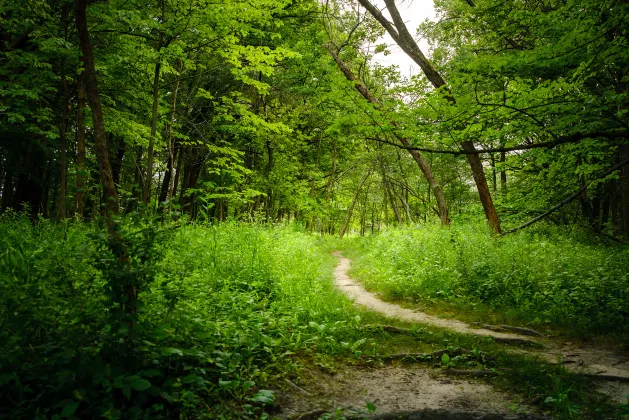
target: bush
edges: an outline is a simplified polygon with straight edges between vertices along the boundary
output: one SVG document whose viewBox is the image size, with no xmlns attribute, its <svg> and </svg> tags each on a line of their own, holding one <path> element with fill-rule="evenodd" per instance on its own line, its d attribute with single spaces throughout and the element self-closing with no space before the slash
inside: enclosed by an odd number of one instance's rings
<svg viewBox="0 0 629 420">
<path fill-rule="evenodd" d="M 295 368 L 292 353 L 311 351 L 335 353 L 353 350 L 345 343 L 349 338 L 358 341 L 355 314 L 348 300 L 335 293 L 331 280 L 332 257 L 323 253 L 316 237 L 286 228 L 267 230 L 254 226 L 237 225 L 172 227 L 131 217 L 119 220 L 121 238 L 129 258 L 124 264 L 111 249 L 99 225 L 40 221 L 33 225 L 25 218 L 11 214 L 0 221 L 0 417 L 23 418 L 75 417 L 142 418 L 260 416 L 273 401 L 273 393 L 263 388 L 276 376 Z M 132 284 L 140 293 L 135 314 L 126 310 L 123 289 Z"/>
</svg>

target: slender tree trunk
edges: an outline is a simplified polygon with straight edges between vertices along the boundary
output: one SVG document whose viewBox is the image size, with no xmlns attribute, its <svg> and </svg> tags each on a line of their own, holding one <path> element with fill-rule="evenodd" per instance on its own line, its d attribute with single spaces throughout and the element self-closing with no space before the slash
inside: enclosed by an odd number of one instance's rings
<svg viewBox="0 0 629 420">
<path fill-rule="evenodd" d="M 103 112 L 98 88 L 92 48 L 89 36 L 86 12 L 86 0 L 76 0 L 76 24 L 85 66 L 84 72 L 87 97 L 92 113 L 94 134 L 95 138 L 95 150 L 98 163 L 100 176 L 107 202 L 105 203 L 108 215 L 108 220 L 111 220 L 111 216 L 117 215 L 119 210 L 118 205 L 118 198 L 112 174 L 111 166 L 109 161 Z M 110 223 L 110 229 L 114 229 L 113 223 Z"/>
<path fill-rule="evenodd" d="M 85 78 L 82 73 L 78 78 L 77 101 L 77 114 L 76 149 L 76 162 L 77 168 L 76 183 L 75 204 L 76 212 L 80 218 L 83 218 L 85 207 L 86 169 L 86 143 L 85 120 Z"/>
<path fill-rule="evenodd" d="M 497 179 L 497 173 L 496 168 L 495 157 L 494 153 L 490 153 L 490 164 L 492 172 L 492 189 L 494 193 L 497 193 L 498 186 Z"/>
<path fill-rule="evenodd" d="M 491 228 L 495 234 L 499 235 L 502 233 L 499 219 L 493 203 L 490 191 L 487 183 L 483 166 L 479 154 L 466 154 L 477 187 L 480 198 L 486 217 Z M 462 143 L 463 150 L 468 151 L 474 151 L 475 148 L 472 142 L 468 141 Z"/>
<path fill-rule="evenodd" d="M 171 199 L 177 196 L 177 191 L 179 183 L 179 180 L 182 168 L 182 163 L 185 150 L 183 145 L 180 145 L 178 155 L 177 162 L 177 166 L 175 171 L 174 180 L 172 184 L 172 191 L 170 194 Z"/>
<path fill-rule="evenodd" d="M 620 188 L 621 214 L 621 221 L 620 228 L 621 234 L 627 238 L 629 238 L 629 166 L 624 166 L 622 169 L 619 184 Z M 629 145 L 624 145 L 620 146 L 619 155 L 619 161 L 624 161 L 629 159 Z"/>
<path fill-rule="evenodd" d="M 63 105 L 62 118 L 60 128 L 60 150 L 59 187 L 58 219 L 66 219 L 67 178 L 67 132 L 68 120 L 69 96 L 67 82 L 64 76 L 63 85 Z"/>
<path fill-rule="evenodd" d="M 342 239 L 346 232 L 349 226 L 355 205 L 358 199 L 361 190 L 364 184 L 367 180 L 371 174 L 371 168 L 362 178 L 356 191 L 351 204 L 349 208 L 346 216 L 342 224 L 341 229 L 339 233 L 339 238 Z"/>
<path fill-rule="evenodd" d="M 504 165 L 506 161 L 506 152 L 501 152 L 500 155 L 500 163 L 502 164 L 502 168 L 500 172 L 500 177 L 501 193 L 504 195 L 508 194 L 507 193 L 507 178 L 506 169 Z"/>
<path fill-rule="evenodd" d="M 385 187 L 391 207 L 393 211 L 397 221 L 400 225 L 402 224 L 402 220 L 401 215 L 397 206 L 397 204 L 389 184 L 386 180 L 386 177 L 385 179 Z"/>
<path fill-rule="evenodd" d="M 2 203 L 1 210 L 3 211 L 8 208 L 12 207 L 13 203 L 12 204 L 13 198 L 13 172 L 7 171 L 4 181 L 2 192 Z"/>
<path fill-rule="evenodd" d="M 175 88 L 173 93 L 172 108 L 168 130 L 169 156 L 169 179 L 168 192 L 166 198 L 169 202 L 172 199 L 173 195 L 175 181 L 174 172 L 174 162 L 178 151 L 173 138 L 172 133 L 177 111 L 177 100 L 181 77 L 181 73 L 183 70 L 183 62 L 179 59 L 179 73 L 176 80 Z"/>
<path fill-rule="evenodd" d="M 161 72 L 161 58 L 155 65 L 153 87 L 153 103 L 151 125 L 151 129 L 148 148 L 147 151 L 147 166 L 146 175 L 143 186 L 143 204 L 147 206 L 150 200 L 151 189 L 153 178 L 154 145 L 157 127 L 159 96 L 159 80 Z"/>
<path fill-rule="evenodd" d="M 95 151 L 99 169 L 100 178 L 103 188 L 105 201 L 106 221 L 109 234 L 109 245 L 111 249 L 123 264 L 129 264 L 129 258 L 122 240 L 116 226 L 115 219 L 119 212 L 118 196 L 114 182 L 108 154 L 105 125 L 95 68 L 93 53 L 88 30 L 87 11 L 87 0 L 76 0 L 75 7 L 75 12 L 77 32 L 85 66 L 84 74 L 87 97 L 92 113 L 92 118 L 95 141 Z M 125 303 L 120 305 L 129 313 L 135 313 L 138 293 L 136 286 L 127 284 L 123 286 L 123 294 L 125 298 Z"/>
</svg>

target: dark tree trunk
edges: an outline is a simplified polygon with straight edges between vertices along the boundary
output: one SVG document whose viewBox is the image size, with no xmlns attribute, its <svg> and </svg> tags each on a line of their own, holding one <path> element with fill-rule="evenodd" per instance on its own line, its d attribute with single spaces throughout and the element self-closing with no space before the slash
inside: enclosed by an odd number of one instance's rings
<svg viewBox="0 0 629 420">
<path fill-rule="evenodd" d="M 506 169 L 504 165 L 506 161 L 506 153 L 501 151 L 500 156 L 500 161 L 503 165 L 501 170 L 500 173 L 501 194 L 506 195 L 507 193 L 507 178 Z"/>
<path fill-rule="evenodd" d="M 179 148 L 179 155 L 177 159 L 177 164 L 175 172 L 174 181 L 172 185 L 172 189 L 171 198 L 176 197 L 177 195 L 177 191 L 179 183 L 180 174 L 182 169 L 182 163 L 185 150 L 182 145 Z"/>
<path fill-rule="evenodd" d="M 13 203 L 12 204 L 13 198 L 13 174 L 11 171 L 7 171 L 5 176 L 4 181 L 2 192 L 2 208 L 1 206 L 2 211 L 12 207 Z"/>
<path fill-rule="evenodd" d="M 58 219 L 66 219 L 67 178 L 67 136 L 69 100 L 69 96 L 67 82 L 64 76 L 63 85 L 63 100 L 62 107 L 63 107 L 61 124 L 60 129 L 60 161 L 59 176 Z"/>
<path fill-rule="evenodd" d="M 619 183 L 620 190 L 621 214 L 620 232 L 624 237 L 629 238 L 629 166 L 624 166 L 621 171 Z M 629 145 L 625 144 L 620 147 L 619 154 L 619 161 L 624 161 L 629 159 Z"/>
<path fill-rule="evenodd" d="M 89 36 L 86 9 L 87 0 L 76 0 L 76 23 L 79 40 L 85 66 L 84 74 L 85 80 L 87 98 L 92 112 L 93 126 L 95 138 L 95 150 L 98 163 L 101 182 L 103 186 L 104 194 L 107 201 L 105 204 L 107 211 L 109 220 L 111 220 L 111 216 L 118 214 L 118 197 L 115 186 L 108 154 L 104 119 L 97 81 L 92 48 Z M 114 229 L 113 223 L 110 223 L 110 229 Z"/>
<path fill-rule="evenodd" d="M 75 209 L 80 218 L 84 218 L 85 204 L 86 174 L 86 144 L 85 121 L 85 92 L 84 75 L 82 74 L 78 78 L 77 101 L 77 120 L 76 143 L 76 162 L 77 168 L 75 202 Z"/>
<path fill-rule="evenodd" d="M 161 72 L 161 61 L 159 61 L 155 64 L 153 90 L 153 103 L 150 138 L 147 153 L 147 164 L 146 177 L 143 186 L 143 204 L 147 206 L 150 200 L 151 189 L 153 178 L 154 141 L 156 134 L 158 114 L 159 96 L 159 80 Z"/>
<path fill-rule="evenodd" d="M 177 157 L 179 151 L 179 147 L 176 147 L 170 156 L 167 162 L 167 169 L 165 173 L 160 192 L 159 203 L 165 202 L 169 198 L 169 194 L 172 198 L 172 193 L 175 187 L 174 188 L 175 179 L 173 165 L 174 162 Z"/>
<path fill-rule="evenodd" d="M 495 234 L 499 235 L 502 233 L 499 219 L 492 200 L 490 191 L 487 183 L 483 166 L 479 154 L 466 154 L 478 191 L 483 208 L 490 227 Z M 467 141 L 462 143 L 463 150 L 471 152 L 476 149 L 471 141 Z"/>
<path fill-rule="evenodd" d="M 117 185 L 120 183 L 120 180 L 123 162 L 124 157 L 126 150 L 126 145 L 122 139 L 120 139 L 116 148 L 115 158 L 112 162 L 112 175 L 114 183 Z"/>
<path fill-rule="evenodd" d="M 100 178 L 104 191 L 106 219 L 109 235 L 109 244 L 110 248 L 123 264 L 129 264 L 129 258 L 114 219 L 119 213 L 118 197 L 109 160 L 107 145 L 107 137 L 95 68 L 93 53 L 88 30 L 87 13 L 87 0 L 76 0 L 75 7 L 75 12 L 77 32 L 85 66 L 84 72 L 87 97 L 92 113 L 92 118 L 95 141 L 95 152 L 98 163 Z M 127 313 L 135 313 L 138 293 L 137 286 L 133 284 L 127 284 L 122 287 L 125 303 L 120 303 Z"/>
</svg>

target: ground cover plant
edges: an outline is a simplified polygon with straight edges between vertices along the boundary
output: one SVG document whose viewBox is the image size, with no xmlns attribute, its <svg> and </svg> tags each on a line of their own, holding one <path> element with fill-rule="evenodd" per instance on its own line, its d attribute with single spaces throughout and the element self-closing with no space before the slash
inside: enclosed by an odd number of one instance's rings
<svg viewBox="0 0 629 420">
<path fill-rule="evenodd" d="M 348 301 L 333 291 L 330 279 L 333 258 L 317 246 L 318 238 L 287 228 L 270 229 L 232 224 L 217 226 L 184 226 L 172 231 L 172 227 L 128 220 L 121 221 L 122 233 L 131 250 L 132 268 L 126 271 L 113 262 L 96 225 L 77 223 L 54 224 L 43 220 L 33 224 L 25 217 L 10 214 L 2 219 L 0 286 L 2 291 L 0 378 L 2 415 L 12 418 L 89 417 L 124 418 L 188 416 L 254 415 L 273 402 L 273 393 L 263 388 L 273 376 L 296 368 L 290 356 L 297 352 L 331 353 L 357 350 L 358 332 L 350 333 L 357 321 Z M 113 285 L 129 281 L 130 275 L 141 289 L 135 315 L 122 310 Z"/>
<path fill-rule="evenodd" d="M 483 307 L 503 315 L 503 319 L 534 325 L 556 325 L 572 331 L 593 333 L 618 332 L 625 334 L 629 332 L 629 247 L 623 244 L 605 243 L 588 237 L 581 232 L 548 225 L 499 238 L 492 237 L 482 223 L 469 223 L 444 230 L 434 227 L 392 229 L 368 238 L 357 238 L 349 242 L 350 254 L 356 257 L 355 274 L 369 288 L 380 292 L 390 299 L 463 303 L 472 314 L 477 305 L 476 321 L 490 322 L 483 318 Z"/>
</svg>

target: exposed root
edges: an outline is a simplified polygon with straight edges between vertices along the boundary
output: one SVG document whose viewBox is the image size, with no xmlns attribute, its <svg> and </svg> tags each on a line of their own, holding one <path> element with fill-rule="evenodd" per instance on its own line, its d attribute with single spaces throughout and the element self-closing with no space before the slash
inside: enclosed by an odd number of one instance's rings
<svg viewBox="0 0 629 420">
<path fill-rule="evenodd" d="M 441 409 L 423 409 L 423 410 L 404 412 L 390 413 L 385 413 L 369 416 L 362 415 L 362 416 L 347 415 L 346 419 L 392 420 L 536 420 L 549 419 L 549 417 L 545 417 L 527 414 L 514 414 L 492 413 L 472 412 L 452 411 Z"/>
<path fill-rule="evenodd" d="M 313 395 L 312 394 L 300 387 L 293 382 L 288 379 L 285 378 L 284 381 L 294 389 L 305 395 L 309 396 Z"/>
<path fill-rule="evenodd" d="M 509 337 L 494 337 L 494 341 L 500 343 L 525 346 L 541 348 L 544 347 L 541 343 L 527 339 L 523 338 Z"/>
<path fill-rule="evenodd" d="M 318 419 L 325 414 L 328 413 L 328 410 L 322 409 L 318 409 L 299 414 L 296 414 L 288 417 L 288 419 L 293 420 L 314 420 Z"/>
<path fill-rule="evenodd" d="M 527 328 L 505 325 L 501 325 L 501 327 L 505 330 L 515 332 L 524 335 L 542 337 L 545 336 L 541 333 L 535 330 Z"/>
<path fill-rule="evenodd" d="M 441 372 L 448 375 L 458 376 L 477 377 L 493 377 L 498 376 L 498 372 L 490 370 L 474 370 L 450 369 L 446 369 Z"/>
<path fill-rule="evenodd" d="M 411 330 L 394 326 L 388 325 L 372 324 L 371 324 L 363 326 L 364 329 L 385 331 L 390 333 L 403 334 L 408 334 L 412 332 Z"/>
</svg>

